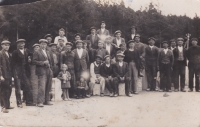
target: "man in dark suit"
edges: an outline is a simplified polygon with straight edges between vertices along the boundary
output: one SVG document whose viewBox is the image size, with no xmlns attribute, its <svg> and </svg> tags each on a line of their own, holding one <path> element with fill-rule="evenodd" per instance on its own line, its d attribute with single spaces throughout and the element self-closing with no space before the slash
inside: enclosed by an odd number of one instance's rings
<svg viewBox="0 0 200 127">
<path fill-rule="evenodd" d="M 175 39 L 171 39 L 170 41 L 170 45 L 169 49 L 173 52 L 173 51 L 176 47 L 176 40 Z M 172 86 L 174 86 L 175 80 L 175 74 L 174 76 L 175 73 L 173 69 L 171 75 L 171 80 Z"/>
<path fill-rule="evenodd" d="M 17 102 L 17 106 L 21 108 L 22 108 L 21 93 L 21 86 L 23 83 L 23 88 L 24 96 L 26 103 L 27 106 L 35 106 L 35 104 L 33 104 L 32 89 L 29 78 L 30 76 L 30 69 L 29 65 L 31 61 L 30 57 L 31 55 L 30 51 L 28 49 L 24 48 L 25 44 L 26 41 L 23 39 L 19 39 L 16 41 L 17 45 L 17 50 L 14 51 L 12 55 L 12 59 L 14 75 L 15 89 L 16 96 Z"/>
<path fill-rule="evenodd" d="M 137 28 L 134 26 L 133 26 L 130 28 L 131 34 L 127 34 L 129 35 L 125 38 L 126 40 L 127 43 L 129 40 L 134 40 L 136 34 Z"/>
<path fill-rule="evenodd" d="M 129 70 L 128 63 L 124 62 L 123 63 L 124 55 L 125 54 L 119 53 L 115 56 L 117 56 L 117 61 L 114 65 L 114 74 L 113 72 L 114 76 L 115 89 L 114 93 L 115 91 L 115 95 L 113 96 L 118 96 L 119 92 L 118 94 L 118 88 L 119 82 L 125 82 L 125 92 L 127 96 L 131 97 L 130 90 L 130 82 L 131 78 L 130 80 Z"/>
<path fill-rule="evenodd" d="M 105 40 L 105 37 L 109 35 L 109 31 L 105 28 L 106 26 L 106 24 L 103 20 L 101 23 L 101 29 L 99 29 L 97 30 L 97 34 L 100 40 Z"/>
<path fill-rule="evenodd" d="M 85 71 L 87 71 L 88 67 L 87 64 L 88 66 L 89 61 L 89 57 L 88 53 L 85 49 L 81 48 L 83 47 L 83 41 L 81 40 L 77 40 L 76 42 L 76 46 L 77 48 L 73 51 L 75 54 L 75 62 L 74 60 L 75 72 L 76 80 L 79 81 L 80 79 L 81 74 Z"/>
<path fill-rule="evenodd" d="M 147 76 L 148 86 L 147 91 L 154 91 L 156 90 L 156 86 L 157 70 L 157 65 L 158 67 L 157 62 L 158 58 L 159 50 L 155 45 L 155 41 L 156 39 L 152 37 L 148 39 L 149 45 L 149 46 L 145 48 L 146 55 L 145 56 L 146 68 L 146 72 Z"/>
<path fill-rule="evenodd" d="M 74 41 L 72 41 L 73 46 L 72 49 L 72 50 L 76 49 L 76 41 L 81 40 L 81 34 L 80 33 L 76 33 L 74 36 Z"/>
<path fill-rule="evenodd" d="M 12 90 L 12 85 L 11 87 L 12 81 L 12 71 L 11 60 L 11 56 L 8 52 L 8 51 L 10 47 L 10 42 L 6 40 L 4 41 L 2 41 L 1 44 L 2 50 L 0 52 L 0 70 L 1 70 L 0 74 L 1 78 L 0 76 L 1 81 L 0 88 L 0 103 L 2 107 L 2 112 L 6 113 L 9 112 L 5 109 L 12 109 L 14 108 L 10 106 L 10 98 Z"/>
<path fill-rule="evenodd" d="M 125 43 L 125 39 L 121 37 L 122 32 L 119 30 L 118 29 L 115 33 L 115 38 L 114 38 L 112 43 L 115 47 L 116 52 L 117 51 L 121 48 L 118 46 L 121 46 L 119 45 Z"/>
<path fill-rule="evenodd" d="M 187 92 L 192 92 L 194 87 L 193 80 L 195 74 L 196 83 L 195 81 L 195 84 L 196 85 L 195 88 L 196 92 L 200 92 L 199 87 L 199 82 L 200 66 L 200 46 L 197 45 L 198 41 L 198 39 L 197 38 L 193 38 L 191 39 L 192 45 L 188 50 L 186 53 L 187 58 L 189 62 L 188 64 L 189 72 L 189 89 L 191 89 Z"/>
<path fill-rule="evenodd" d="M 59 45 L 57 47 L 57 51 L 59 54 L 63 51 L 65 51 L 66 47 L 65 48 L 64 40 L 62 39 L 58 39 L 58 43 Z"/>
<path fill-rule="evenodd" d="M 161 84 L 160 88 L 160 92 L 167 91 L 167 92 L 171 92 L 171 72 L 173 68 L 171 67 L 173 67 L 174 59 L 173 53 L 172 51 L 168 49 L 168 42 L 166 41 L 163 42 L 163 48 L 165 48 L 161 50 L 159 54 L 158 60 L 159 66 L 158 64 L 158 68 L 160 71 L 160 84 Z"/>
<path fill-rule="evenodd" d="M 33 57 L 33 64 L 36 65 L 36 74 L 38 77 L 38 107 L 43 107 L 43 102 L 46 105 L 53 105 L 49 102 L 50 100 L 50 94 L 52 82 L 53 73 L 52 71 L 53 65 L 53 61 L 51 56 L 49 52 L 49 51 L 46 50 L 47 44 L 47 40 L 45 39 L 40 39 L 39 41 L 40 45 L 40 49 L 39 50 L 34 52 Z"/>
<path fill-rule="evenodd" d="M 90 40 L 91 44 L 91 48 L 96 49 L 98 48 L 98 36 L 97 36 L 95 27 L 91 27 L 90 29 L 91 33 L 90 35 L 87 35 L 86 40 Z"/>
<path fill-rule="evenodd" d="M 173 91 L 178 92 L 179 90 L 179 75 L 180 77 L 180 91 L 185 92 L 186 92 L 184 88 L 185 86 L 185 68 L 187 65 L 186 50 L 183 46 L 184 40 L 183 38 L 178 38 L 177 40 L 177 44 L 178 46 L 173 50 L 174 60 L 173 70 L 174 76 L 174 86 L 175 90 Z"/>
<path fill-rule="evenodd" d="M 44 36 L 44 40 L 45 38 L 48 42 L 47 46 L 47 50 L 50 51 L 51 49 L 49 45 L 51 44 L 53 39 L 51 38 L 53 38 L 51 34 L 47 34 Z"/>
<path fill-rule="evenodd" d="M 94 56 L 95 54 L 95 58 L 98 54 L 99 55 L 103 58 L 107 55 L 109 55 L 108 51 L 104 48 L 104 45 L 102 40 L 99 40 L 98 43 L 98 49 L 96 50 Z"/>
</svg>

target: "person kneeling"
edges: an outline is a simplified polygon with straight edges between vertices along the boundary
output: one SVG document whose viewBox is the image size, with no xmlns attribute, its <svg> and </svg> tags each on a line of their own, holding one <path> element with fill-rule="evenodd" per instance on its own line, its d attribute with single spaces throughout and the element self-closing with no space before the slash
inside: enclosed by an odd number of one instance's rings
<svg viewBox="0 0 200 127">
<path fill-rule="evenodd" d="M 123 63 L 124 55 L 125 54 L 119 53 L 117 55 L 117 63 L 115 63 L 114 68 L 114 78 L 115 76 L 114 80 L 115 88 L 117 91 L 114 96 L 116 96 L 114 97 L 118 96 L 119 93 L 118 90 L 119 92 L 118 87 L 119 83 L 125 83 L 125 94 L 130 97 L 131 97 L 130 90 L 130 78 L 129 74 L 128 63 L 124 62 Z"/>
<path fill-rule="evenodd" d="M 93 63 L 91 63 L 90 68 L 90 72 L 91 76 L 90 81 L 90 90 L 91 94 L 93 93 L 93 89 L 95 84 L 100 84 L 100 87 L 101 91 L 100 89 L 101 96 L 105 96 L 104 95 L 105 81 L 103 77 L 101 77 L 100 72 L 102 57 L 99 55 L 96 56 L 96 61 Z"/>
</svg>

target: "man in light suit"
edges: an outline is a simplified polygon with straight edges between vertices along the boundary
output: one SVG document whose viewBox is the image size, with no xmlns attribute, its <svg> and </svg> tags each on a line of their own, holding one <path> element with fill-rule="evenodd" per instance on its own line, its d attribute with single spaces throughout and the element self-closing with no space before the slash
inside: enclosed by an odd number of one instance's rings
<svg viewBox="0 0 200 127">
<path fill-rule="evenodd" d="M 91 48 L 96 49 L 98 48 L 98 36 L 97 36 L 95 27 L 91 27 L 90 29 L 91 33 L 90 35 L 87 35 L 86 40 L 90 40 L 91 44 Z"/>
<path fill-rule="evenodd" d="M 34 52 L 33 57 L 33 64 L 37 65 L 36 66 L 36 74 L 38 77 L 38 107 L 43 107 L 43 104 L 48 105 L 53 105 L 49 102 L 50 100 L 50 98 L 51 82 L 53 74 L 52 70 L 53 66 L 52 68 L 53 63 L 52 58 L 49 52 L 49 51 L 46 50 L 47 44 L 47 40 L 45 39 L 40 39 L 39 41 L 40 45 L 40 49 L 39 50 Z"/>
<path fill-rule="evenodd" d="M 0 52 L 0 78 L 1 82 L 0 87 L 0 103 L 2 107 L 2 112 L 4 113 L 8 113 L 8 110 L 5 109 L 12 109 L 14 108 L 10 106 L 10 98 L 12 90 L 12 85 L 11 87 L 12 79 L 12 71 L 11 60 L 11 56 L 8 52 L 10 46 L 10 42 L 6 40 L 4 41 L 2 41 L 1 44 L 2 50 Z"/>
<path fill-rule="evenodd" d="M 115 49 L 117 52 L 120 48 L 120 44 L 121 44 L 125 43 L 125 39 L 121 37 L 122 32 L 119 30 L 118 29 L 115 33 L 115 38 L 114 38 L 112 43 L 115 47 Z"/>
<path fill-rule="evenodd" d="M 87 71 L 88 67 L 87 66 L 89 62 L 89 56 L 87 50 L 86 50 L 82 48 L 83 46 L 83 41 L 81 40 L 77 40 L 76 42 L 76 46 L 77 48 L 73 51 L 75 54 L 75 59 L 74 63 L 75 69 L 75 76 L 77 81 L 81 80 L 80 79 L 81 74 L 85 71 Z"/>
<path fill-rule="evenodd" d="M 101 23 L 101 29 L 99 29 L 97 30 L 97 34 L 100 39 L 101 40 L 105 40 L 106 36 L 109 36 L 109 31 L 105 28 L 106 26 L 106 24 L 103 20 Z"/>
</svg>

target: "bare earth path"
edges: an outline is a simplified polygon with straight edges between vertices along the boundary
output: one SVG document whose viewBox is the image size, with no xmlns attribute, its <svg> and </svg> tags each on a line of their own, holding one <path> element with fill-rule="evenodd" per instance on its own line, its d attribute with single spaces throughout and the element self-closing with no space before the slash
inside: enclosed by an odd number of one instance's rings
<svg viewBox="0 0 200 127">
<path fill-rule="evenodd" d="M 107 127 L 111 126 L 130 127 L 200 127 L 200 93 L 193 92 L 191 93 L 187 93 L 176 92 L 169 93 L 170 97 L 163 97 L 164 93 L 156 92 L 143 92 L 138 95 L 135 95 L 132 97 L 121 96 L 116 98 L 104 97 L 99 97 L 97 96 L 86 99 L 83 99 L 68 101 L 53 102 L 54 106 L 45 106 L 44 108 L 34 107 L 25 107 L 22 109 L 17 108 L 15 102 L 14 90 L 13 88 L 12 99 L 11 97 L 12 104 L 10 105 L 15 106 L 15 109 L 9 111 L 11 112 L 7 114 L 0 113 L 0 126 L 11 126 L 9 127 L 18 126 L 77 126 L 86 126 L 84 127 L 92 126 L 96 126 Z"/>
</svg>

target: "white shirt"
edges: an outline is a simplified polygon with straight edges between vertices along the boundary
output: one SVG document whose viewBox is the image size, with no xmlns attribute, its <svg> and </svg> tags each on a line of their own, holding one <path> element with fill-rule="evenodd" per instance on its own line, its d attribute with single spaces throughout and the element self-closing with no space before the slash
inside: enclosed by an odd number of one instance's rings
<svg viewBox="0 0 200 127">
<path fill-rule="evenodd" d="M 121 38 L 119 39 L 116 38 L 118 48 L 121 43 Z"/>
<path fill-rule="evenodd" d="M 164 53 L 167 54 L 168 48 L 166 49 L 164 49 Z"/>
<path fill-rule="evenodd" d="M 82 48 L 80 49 L 77 48 L 77 52 L 80 59 L 82 57 L 83 49 Z"/>
<path fill-rule="evenodd" d="M 96 67 L 97 65 L 97 67 L 101 65 L 99 64 L 100 65 L 96 64 L 96 61 L 90 65 L 90 71 L 91 77 L 96 78 L 96 75 L 94 71 L 94 63 Z"/>
<path fill-rule="evenodd" d="M 123 66 L 123 62 L 119 62 L 119 66 L 123 67 L 121 66 Z"/>
<path fill-rule="evenodd" d="M 178 46 L 178 49 L 181 53 L 183 51 L 183 47 L 181 46 L 182 47 Z"/>
<path fill-rule="evenodd" d="M 107 67 L 110 67 L 110 64 L 106 64 Z"/>
<path fill-rule="evenodd" d="M 172 52 L 175 48 L 171 47 Z"/>
<path fill-rule="evenodd" d="M 9 55 L 7 51 L 5 51 L 5 53 L 8 57 L 9 59 Z"/>
<path fill-rule="evenodd" d="M 105 29 L 106 28 L 101 28 L 101 32 L 104 33 Z"/>
<path fill-rule="evenodd" d="M 24 55 L 24 49 L 19 49 L 22 54 Z"/>
<path fill-rule="evenodd" d="M 149 44 L 149 46 L 151 49 L 151 51 L 154 46 L 150 46 Z"/>
<path fill-rule="evenodd" d="M 131 38 L 134 39 L 135 35 L 136 34 L 131 34 Z"/>
<path fill-rule="evenodd" d="M 110 55 L 110 45 L 106 44 L 106 49 Z"/>
<path fill-rule="evenodd" d="M 64 45 L 68 42 L 67 38 L 65 36 L 61 37 L 62 36 L 57 36 L 54 41 L 55 44 L 58 44 L 59 47 L 58 41 L 59 39 L 63 39 L 64 41 Z"/>
<path fill-rule="evenodd" d="M 42 51 L 47 58 L 47 54 L 45 50 L 43 48 Z"/>
</svg>

